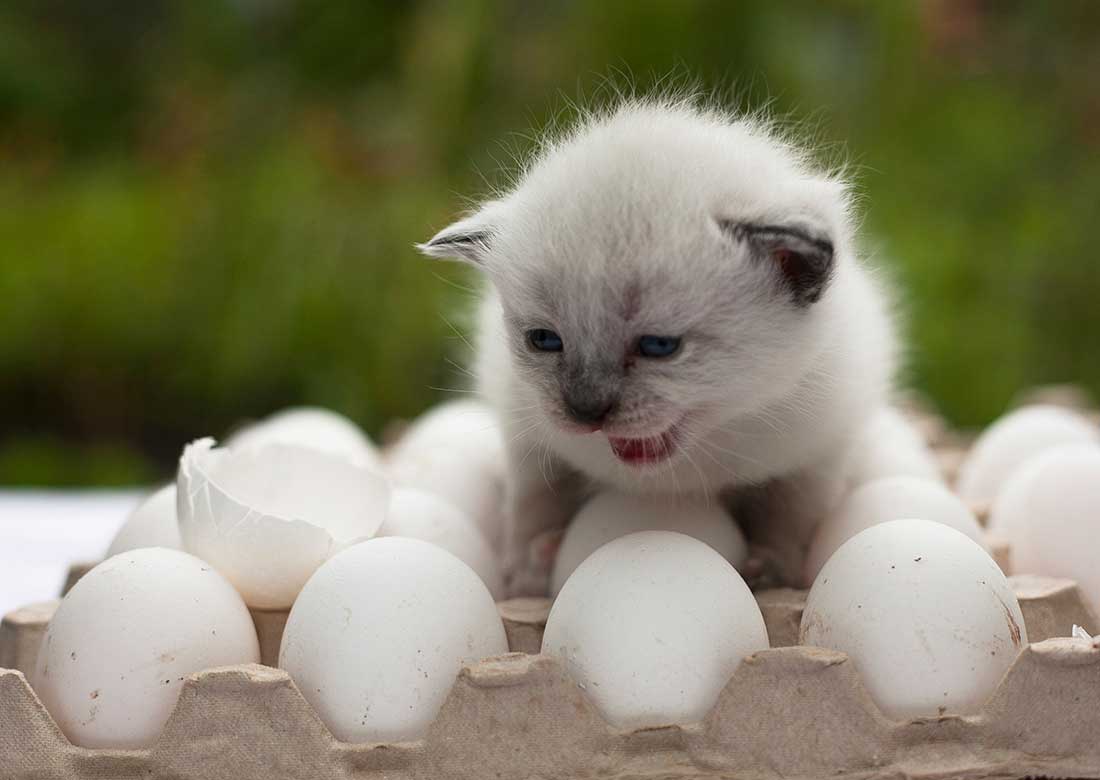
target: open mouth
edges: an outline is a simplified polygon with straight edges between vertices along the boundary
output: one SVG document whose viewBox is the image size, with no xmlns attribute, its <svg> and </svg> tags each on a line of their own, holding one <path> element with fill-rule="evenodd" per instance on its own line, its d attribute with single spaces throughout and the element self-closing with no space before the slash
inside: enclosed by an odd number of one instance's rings
<svg viewBox="0 0 1100 780">
<path fill-rule="evenodd" d="M 608 440 L 615 456 L 625 463 L 636 466 L 658 463 L 669 459 L 676 450 L 677 444 L 673 427 L 663 433 L 653 437 L 628 438 L 609 436 Z"/>
</svg>

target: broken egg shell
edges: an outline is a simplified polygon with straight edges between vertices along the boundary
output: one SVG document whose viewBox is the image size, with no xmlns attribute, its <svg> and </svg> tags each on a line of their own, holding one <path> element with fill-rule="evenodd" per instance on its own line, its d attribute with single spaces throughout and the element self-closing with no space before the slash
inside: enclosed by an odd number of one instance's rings
<svg viewBox="0 0 1100 780">
<path fill-rule="evenodd" d="M 177 501 L 181 537 L 185 549 L 213 565 L 238 589 L 250 607 L 271 609 L 288 608 L 313 572 L 340 549 L 373 536 L 386 517 L 390 489 L 384 477 L 339 455 L 294 445 L 272 444 L 255 449 L 235 450 L 214 447 L 214 440 L 206 438 L 187 445 L 180 460 Z"/>
<path fill-rule="evenodd" d="M 551 597 L 556 596 L 575 569 L 591 554 L 608 542 L 631 533 L 643 531 L 673 531 L 688 535 L 709 545 L 736 568 L 743 565 L 747 556 L 747 546 L 744 536 L 732 517 L 717 501 L 709 504 L 606 490 L 587 501 L 568 526 L 557 552 L 551 576 Z"/>
<path fill-rule="evenodd" d="M 621 537 L 605 544 L 580 564 L 561 590 L 548 616 L 541 652 L 561 658 L 568 672 L 609 723 L 624 730 L 699 722 L 712 709 L 720 693 L 744 657 L 769 647 L 765 624 L 757 602 L 739 573 L 709 545 L 683 534 L 666 531 L 645 531 Z"/>
<path fill-rule="evenodd" d="M 152 547 L 182 550 L 177 517 L 176 483 L 171 483 L 160 488 L 144 499 L 131 513 L 112 541 L 105 556 L 107 558 L 129 550 Z"/>
<path fill-rule="evenodd" d="M 346 549 L 324 564 L 306 584 L 288 616 L 278 661 L 335 737 L 346 742 L 400 742 L 422 738 L 436 717 L 463 666 L 508 651 L 506 635 L 497 607 L 481 579 L 455 556 L 428 542 L 405 537 L 376 538 Z"/>
<path fill-rule="evenodd" d="M 880 523 L 898 519 L 921 519 L 942 523 L 963 533 L 985 549 L 988 549 L 982 529 L 971 509 L 941 483 L 917 477 L 897 476 L 884 478 L 865 483 L 848 494 L 839 506 L 828 515 L 818 528 L 808 550 L 804 571 L 804 580 L 807 585 L 813 582 L 829 557 L 846 541 L 867 528 Z"/>
<path fill-rule="evenodd" d="M 152 747 L 173 710 L 186 677 L 209 667 L 260 662 L 259 644 L 251 617 L 239 594 L 211 566 L 189 554 L 157 547 L 123 552 L 99 564 L 82 577 L 60 603 L 44 634 L 32 680 L 34 690 L 69 741 L 82 747 L 138 749 Z"/>
<path fill-rule="evenodd" d="M 223 446 L 230 449 L 254 449 L 271 444 L 287 444 L 313 448 L 321 451 L 345 456 L 357 463 L 375 468 L 381 468 L 381 457 L 376 447 L 359 427 L 348 418 L 333 411 L 317 407 L 293 407 L 279 412 L 237 431 L 224 442 Z"/>
<path fill-rule="evenodd" d="M 1013 590 L 996 564 L 978 544 L 956 529 L 926 520 L 903 519 L 878 524 L 852 537 L 828 560 L 811 588 L 801 622 L 800 643 L 845 652 L 857 668 L 870 695 L 887 717 L 900 720 L 975 712 L 981 707 L 1028 641 L 1023 616 Z"/>
<path fill-rule="evenodd" d="M 1014 470 L 1030 458 L 1046 449 L 1064 444 L 1100 442 L 1100 429 L 1078 413 L 1059 407 L 1047 405 L 1037 405 L 1018 409 L 1001 417 L 986 429 L 977 439 L 959 468 L 957 493 L 971 505 L 987 504 L 993 501 Z"/>
<path fill-rule="evenodd" d="M 500 566 L 482 533 L 463 512 L 436 495 L 417 489 L 398 487 L 393 489 L 388 516 L 376 535 L 380 537 L 393 536 L 419 539 L 436 545 L 458 557 L 479 575 L 496 600 L 504 598 L 504 583 Z"/>
</svg>

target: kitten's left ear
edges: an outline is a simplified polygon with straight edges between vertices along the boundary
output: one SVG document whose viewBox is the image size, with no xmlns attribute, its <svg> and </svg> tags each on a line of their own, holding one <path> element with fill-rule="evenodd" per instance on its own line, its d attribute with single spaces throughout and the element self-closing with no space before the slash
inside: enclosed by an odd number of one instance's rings
<svg viewBox="0 0 1100 780">
<path fill-rule="evenodd" d="M 495 235 L 499 230 L 504 217 L 505 203 L 498 200 L 486 203 L 475 213 L 454 223 L 441 231 L 425 243 L 417 244 L 416 248 L 426 256 L 441 259 L 455 259 L 479 266 L 483 265 Z"/>
<path fill-rule="evenodd" d="M 818 301 L 828 285 L 835 270 L 834 247 L 831 239 L 823 231 L 797 224 L 740 222 L 732 220 L 719 220 L 720 227 L 729 235 L 748 244 L 756 260 L 772 269 L 777 275 L 783 288 L 797 306 L 806 307 Z"/>
</svg>

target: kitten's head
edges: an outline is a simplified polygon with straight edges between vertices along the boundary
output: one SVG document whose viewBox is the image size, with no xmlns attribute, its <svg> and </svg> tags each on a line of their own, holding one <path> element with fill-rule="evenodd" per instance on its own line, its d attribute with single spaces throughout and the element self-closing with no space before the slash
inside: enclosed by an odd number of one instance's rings
<svg viewBox="0 0 1100 780">
<path fill-rule="evenodd" d="M 548 423 L 579 436 L 602 431 L 619 461 L 640 467 L 673 458 L 696 437 L 784 396 L 799 381 L 822 345 L 832 289 L 839 283 L 849 249 L 848 198 L 842 181 L 816 172 L 795 149 L 773 137 L 762 125 L 676 104 L 631 103 L 590 119 L 542 150 L 511 191 L 440 232 L 420 249 L 430 256 L 462 259 L 484 270 L 498 290 L 517 374 L 534 390 Z"/>
</svg>

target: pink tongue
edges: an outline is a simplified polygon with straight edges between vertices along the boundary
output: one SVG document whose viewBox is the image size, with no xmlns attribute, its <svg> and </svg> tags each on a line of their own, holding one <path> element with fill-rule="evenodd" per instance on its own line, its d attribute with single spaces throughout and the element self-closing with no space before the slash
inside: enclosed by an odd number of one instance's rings
<svg viewBox="0 0 1100 780">
<path fill-rule="evenodd" d="M 644 439 L 640 438 L 629 439 L 609 437 L 609 443 L 616 456 L 626 461 L 655 460 L 664 457 L 668 451 L 668 446 L 663 437 L 657 437 Z"/>
</svg>

